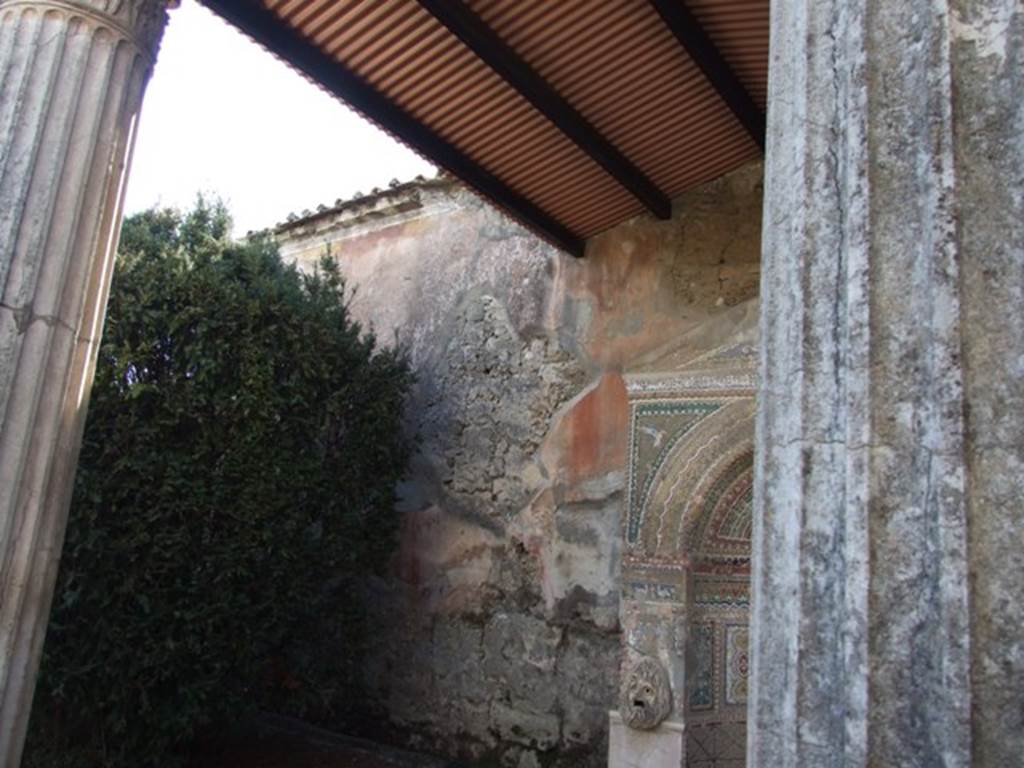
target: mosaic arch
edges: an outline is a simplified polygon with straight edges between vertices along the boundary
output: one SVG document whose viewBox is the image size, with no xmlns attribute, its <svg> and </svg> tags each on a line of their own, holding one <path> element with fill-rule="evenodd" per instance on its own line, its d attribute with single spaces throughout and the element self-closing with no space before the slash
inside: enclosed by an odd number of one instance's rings
<svg viewBox="0 0 1024 768">
<path fill-rule="evenodd" d="M 756 381 L 753 348 L 745 344 L 722 348 L 671 374 L 638 374 L 626 378 L 630 402 L 629 478 L 623 533 L 625 547 L 622 576 L 622 620 L 627 663 L 631 657 L 657 658 L 665 666 L 672 684 L 672 719 L 685 725 L 686 768 L 742 768 L 745 764 L 749 595 L 753 486 L 753 443 Z"/>
<path fill-rule="evenodd" d="M 687 607 L 692 638 L 686 659 L 692 673 L 687 693 L 687 768 L 738 767 L 745 766 L 747 685 L 749 666 L 748 642 L 753 470 L 753 447 L 747 442 L 721 458 L 706 484 L 695 496 L 691 517 L 682 524 L 689 536 L 692 586 Z"/>
</svg>

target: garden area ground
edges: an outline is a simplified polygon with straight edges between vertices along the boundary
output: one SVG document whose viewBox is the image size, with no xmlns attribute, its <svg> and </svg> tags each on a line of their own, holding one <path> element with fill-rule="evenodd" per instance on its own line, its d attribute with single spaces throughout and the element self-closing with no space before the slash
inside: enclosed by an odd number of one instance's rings
<svg viewBox="0 0 1024 768">
<path fill-rule="evenodd" d="M 265 715 L 249 726 L 238 730 L 193 763 L 191 768 L 486 768 L 486 765 L 475 765 L 397 749 L 366 740 L 340 735 L 287 718 Z"/>
</svg>

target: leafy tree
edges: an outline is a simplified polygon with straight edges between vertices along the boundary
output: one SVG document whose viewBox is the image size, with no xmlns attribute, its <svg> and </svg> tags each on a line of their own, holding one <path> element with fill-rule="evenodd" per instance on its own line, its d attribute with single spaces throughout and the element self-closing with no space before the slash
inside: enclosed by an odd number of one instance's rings
<svg viewBox="0 0 1024 768">
<path fill-rule="evenodd" d="M 312 276 L 283 265 L 271 240 L 232 242 L 224 206 L 200 201 L 189 214 L 154 210 L 126 219 L 87 423 L 37 696 L 28 760 L 43 764 L 92 765 L 166 765 L 171 755 L 202 729 L 261 705 L 331 714 L 350 697 L 358 651 L 358 606 L 346 596 L 355 577 L 382 564 L 390 550 L 396 525 L 393 490 L 404 471 L 411 446 L 399 422 L 412 375 L 402 353 L 381 347 L 349 317 L 344 284 L 335 263 L 326 258 Z"/>
</svg>

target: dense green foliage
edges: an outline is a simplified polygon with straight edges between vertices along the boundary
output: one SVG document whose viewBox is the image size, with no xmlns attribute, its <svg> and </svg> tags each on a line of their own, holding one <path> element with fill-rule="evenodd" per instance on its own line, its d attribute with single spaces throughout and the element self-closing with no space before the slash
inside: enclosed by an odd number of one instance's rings
<svg viewBox="0 0 1024 768">
<path fill-rule="evenodd" d="M 358 606 L 345 599 L 352 577 L 385 561 L 395 530 L 393 490 L 406 465 L 410 447 L 399 423 L 411 376 L 402 354 L 382 348 L 349 317 L 343 283 L 329 259 L 310 277 L 282 264 L 271 241 L 230 242 L 225 210 L 201 203 L 189 215 L 153 210 L 125 221 L 38 690 L 29 759 L 43 764 L 90 765 L 162 765 L 196 733 L 257 706 L 327 711 L 345 704 L 357 651 Z"/>
</svg>

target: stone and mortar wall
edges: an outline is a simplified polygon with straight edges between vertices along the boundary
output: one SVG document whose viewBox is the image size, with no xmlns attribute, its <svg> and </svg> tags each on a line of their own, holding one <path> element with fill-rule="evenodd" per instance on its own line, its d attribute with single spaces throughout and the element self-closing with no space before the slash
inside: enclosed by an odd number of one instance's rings
<svg viewBox="0 0 1024 768">
<path fill-rule="evenodd" d="M 401 489 L 403 521 L 399 547 L 387 577 L 370 584 L 375 633 L 367 686 L 395 726 L 425 747 L 468 756 L 493 755 L 509 766 L 597 766 L 606 760 L 607 712 L 614 704 L 619 662 L 618 591 L 620 520 L 625 479 L 628 403 L 621 373 L 656 361 L 684 361 L 718 344 L 743 310 L 729 309 L 756 297 L 759 277 L 762 167 L 754 164 L 679 198 L 668 222 L 639 216 L 590 241 L 586 258 L 578 261 L 552 248 L 453 182 L 436 180 L 400 185 L 292 220 L 276 230 L 285 258 L 309 267 L 329 245 L 353 288 L 352 312 L 384 341 L 396 338 L 409 349 L 418 378 L 407 419 L 422 441 L 410 479 Z"/>
</svg>

